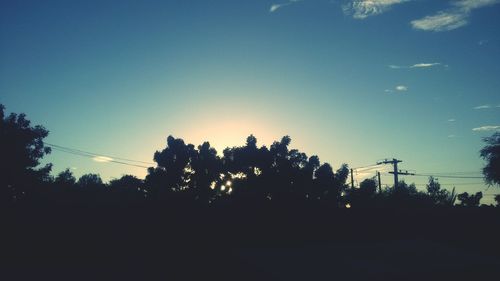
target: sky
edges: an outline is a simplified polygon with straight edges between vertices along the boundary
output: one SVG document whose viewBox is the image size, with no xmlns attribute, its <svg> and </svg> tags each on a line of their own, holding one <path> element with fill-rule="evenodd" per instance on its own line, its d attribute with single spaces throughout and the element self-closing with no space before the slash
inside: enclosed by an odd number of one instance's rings
<svg viewBox="0 0 500 281">
<path fill-rule="evenodd" d="M 387 157 L 404 160 L 398 167 L 421 174 L 450 175 L 478 177 L 485 162 L 478 155 L 484 144 L 482 139 L 500 130 L 500 0 L 379 0 L 363 1 L 341 0 L 265 0 L 92 1 L 55 1 L 1 0 L 0 5 L 0 102 L 7 107 L 7 112 L 24 112 L 33 123 L 45 126 L 50 132 L 46 142 L 108 156 L 151 162 L 155 151 L 165 148 L 167 135 L 173 135 L 196 145 L 208 140 L 220 153 L 224 147 L 243 145 L 247 136 L 254 133 L 261 145 L 268 145 L 286 135 L 292 136 L 292 146 L 337 168 L 344 162 L 355 168 L 370 165 Z M 54 151 L 43 160 L 54 164 L 53 174 L 70 167 L 77 176 L 87 173 L 99 173 L 105 181 L 127 174 L 145 177 L 147 169 L 130 166 Z M 438 178 L 445 188 L 456 186 L 457 191 L 497 193 L 496 187 L 487 188 L 480 179 Z M 390 165 L 355 173 L 357 182 L 374 174 L 375 170 L 383 171 L 382 184 L 391 184 Z M 427 176 L 403 176 L 423 189 Z M 483 199 L 492 203 L 492 195 Z"/>
</svg>

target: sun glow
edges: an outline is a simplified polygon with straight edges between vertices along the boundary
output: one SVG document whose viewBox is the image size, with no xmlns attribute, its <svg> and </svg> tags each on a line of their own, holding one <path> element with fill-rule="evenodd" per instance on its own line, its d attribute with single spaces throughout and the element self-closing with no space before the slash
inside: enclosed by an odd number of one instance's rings
<svg viewBox="0 0 500 281">
<path fill-rule="evenodd" d="M 239 146 L 244 145 L 248 136 L 252 134 L 257 137 L 258 145 L 269 145 L 288 133 L 284 131 L 282 133 L 274 127 L 279 127 L 274 125 L 266 118 L 254 115 L 247 116 L 243 113 L 239 113 L 238 110 L 241 110 L 241 105 L 237 105 L 237 109 L 228 110 L 224 116 L 215 116 L 211 115 L 205 116 L 201 115 L 197 118 L 184 126 L 186 129 L 178 133 L 184 140 L 197 145 L 207 141 L 216 149 L 220 156 L 224 149 L 228 147 Z"/>
</svg>

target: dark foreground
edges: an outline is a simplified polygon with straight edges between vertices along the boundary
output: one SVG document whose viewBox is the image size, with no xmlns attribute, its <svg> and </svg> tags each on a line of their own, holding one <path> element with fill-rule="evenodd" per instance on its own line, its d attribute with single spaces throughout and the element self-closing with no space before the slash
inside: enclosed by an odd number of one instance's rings
<svg viewBox="0 0 500 281">
<path fill-rule="evenodd" d="M 401 210 L 377 209 L 340 210 L 318 207 L 303 209 L 288 207 L 230 208 L 171 208 L 141 207 L 116 209 L 50 208 L 17 207 L 2 210 L 0 256 L 1 280 L 111 280 L 160 278 L 164 280 L 215 280 L 220 278 L 238 280 L 480 280 L 499 280 L 500 272 L 500 212 L 498 208 Z"/>
</svg>

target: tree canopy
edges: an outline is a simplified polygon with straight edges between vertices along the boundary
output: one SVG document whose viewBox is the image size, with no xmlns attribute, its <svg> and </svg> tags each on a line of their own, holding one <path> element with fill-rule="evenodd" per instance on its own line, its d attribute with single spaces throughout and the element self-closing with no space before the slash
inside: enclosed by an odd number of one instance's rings
<svg viewBox="0 0 500 281">
<path fill-rule="evenodd" d="M 490 185 L 496 185 L 500 186 L 500 132 L 496 132 L 496 133 L 489 137 L 483 138 L 486 145 L 480 152 L 481 157 L 486 161 L 486 165 L 483 169 L 483 175 L 484 173 L 486 183 Z"/>
<path fill-rule="evenodd" d="M 5 112 L 5 107 L 0 103 L 0 172 L 0 200 L 5 202 L 11 202 L 34 192 L 31 188 L 41 182 L 48 179 L 52 164 L 48 164 L 43 167 L 38 167 L 43 156 L 51 152 L 51 148 L 44 146 L 43 139 L 50 133 L 41 125 L 32 126 L 25 114 L 18 114 L 12 113 L 6 117 Z"/>
</svg>

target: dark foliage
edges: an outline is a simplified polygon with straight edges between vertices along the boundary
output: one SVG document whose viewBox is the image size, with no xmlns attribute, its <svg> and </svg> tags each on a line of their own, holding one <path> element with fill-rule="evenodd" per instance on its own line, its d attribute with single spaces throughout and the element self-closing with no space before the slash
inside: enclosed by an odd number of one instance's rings
<svg viewBox="0 0 500 281">
<path fill-rule="evenodd" d="M 38 193 L 37 187 L 44 181 L 48 180 L 52 165 L 48 164 L 40 168 L 36 168 L 40 163 L 40 159 L 51 151 L 50 148 L 44 146 L 43 139 L 48 135 L 48 131 L 42 126 L 31 126 L 31 124 L 24 114 L 19 114 L 12 113 L 6 117 L 4 110 L 4 106 L 0 104 L 0 198 L 0 202 L 5 203 L 10 203 Z"/>
<path fill-rule="evenodd" d="M 487 162 L 483 170 L 483 175 L 484 173 L 486 183 L 490 185 L 500 185 L 500 132 L 498 132 L 489 137 L 483 139 L 486 144 L 487 144 L 480 152 L 481 157 Z"/>
<path fill-rule="evenodd" d="M 472 194 L 470 195 L 466 192 L 465 192 L 458 195 L 458 200 L 461 201 L 459 205 L 461 206 L 470 207 L 478 207 L 480 203 L 480 201 L 483 196 L 482 192 L 477 192 L 476 194 Z"/>
</svg>

